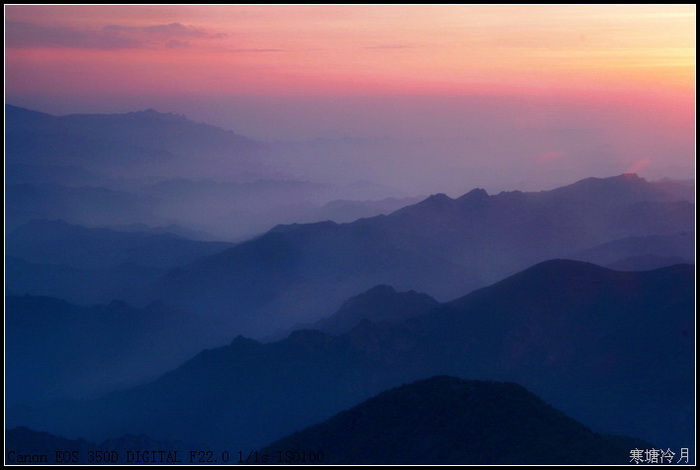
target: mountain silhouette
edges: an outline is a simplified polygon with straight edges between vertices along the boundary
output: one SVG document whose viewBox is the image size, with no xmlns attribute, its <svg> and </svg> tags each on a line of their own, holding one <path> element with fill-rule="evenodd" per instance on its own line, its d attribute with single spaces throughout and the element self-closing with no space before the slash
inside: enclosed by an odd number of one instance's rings
<svg viewBox="0 0 700 470">
<path fill-rule="evenodd" d="M 624 259 L 648 257 L 684 259 L 686 263 L 693 260 L 695 256 L 695 241 L 694 231 L 671 234 L 628 237 L 597 245 L 573 254 L 569 258 L 601 265 L 610 265 Z"/>
<path fill-rule="evenodd" d="M 373 322 L 385 322 L 400 323 L 408 319 L 428 313 L 440 304 L 430 296 L 413 291 L 403 292 L 397 292 L 393 287 L 386 285 L 378 285 L 361 294 L 346 300 L 334 314 L 309 325 L 305 325 L 304 328 L 318 330 L 334 334 L 339 334 L 347 332 L 363 320 L 369 320 Z"/>
<path fill-rule="evenodd" d="M 606 265 L 607 268 L 620 271 L 643 271 L 657 269 L 678 264 L 691 264 L 690 260 L 679 257 L 665 257 L 653 255 L 642 255 L 622 259 L 610 264 Z"/>
<path fill-rule="evenodd" d="M 631 439 L 610 438 L 596 433 L 548 405 L 518 384 L 467 380 L 446 376 L 436 376 L 384 392 L 319 424 L 297 432 L 273 443 L 261 450 L 261 454 L 268 454 L 272 460 L 287 458 L 286 449 L 304 450 L 306 456 L 323 456 L 323 464 L 406 465 L 461 465 L 535 464 L 544 465 L 581 464 L 629 464 L 629 450 L 635 447 L 650 448 L 654 446 Z"/>
<path fill-rule="evenodd" d="M 34 220 L 7 232 L 5 244 L 9 256 L 6 262 L 7 290 L 13 294 L 26 294 L 50 296 L 85 305 L 110 302 L 113 298 L 145 305 L 147 287 L 155 282 L 171 268 L 189 263 L 204 256 L 217 253 L 234 245 L 234 243 L 191 240 L 168 232 L 158 233 L 151 231 L 123 231 L 104 228 L 89 228 L 68 223 L 61 220 Z"/>
<path fill-rule="evenodd" d="M 276 324 L 283 328 L 299 323 L 310 323 L 328 314 L 344 299 L 379 284 L 389 284 L 400 290 L 427 292 L 443 301 L 496 281 L 538 262 L 563 257 L 610 242 L 631 237 L 664 236 L 694 231 L 694 205 L 678 199 L 635 175 L 622 175 L 617 177 L 585 180 L 566 187 L 536 193 L 510 192 L 490 196 L 483 190 L 474 190 L 457 199 L 438 194 L 387 215 L 368 218 L 345 224 L 323 223 L 282 226 L 218 254 L 172 271 L 154 288 L 153 298 L 176 303 L 202 313 L 226 310 L 238 333 L 257 335 L 268 333 L 263 325 Z"/>
<path fill-rule="evenodd" d="M 206 171 L 218 171 L 225 166 L 236 174 L 260 170 L 260 155 L 263 149 L 262 144 L 223 129 L 190 121 L 183 116 L 149 110 L 119 114 L 78 114 L 63 116 L 54 116 L 13 106 L 5 105 L 6 129 L 6 152 L 8 164 L 24 164 L 42 168 L 48 165 L 77 166 L 92 171 L 132 178 L 154 175 L 163 176 L 191 176 Z"/>
<path fill-rule="evenodd" d="M 202 441 L 214 446 L 234 442 L 254 449 L 329 417 L 391 387 L 430 376 L 443 375 L 520 383 L 555 407 L 598 432 L 639 437 L 664 448 L 692 440 L 694 399 L 694 271 L 691 265 L 678 265 L 647 272 L 619 272 L 577 261 L 555 260 L 540 263 L 490 286 L 441 305 L 427 313 L 400 323 L 362 321 L 346 333 L 335 335 L 312 330 L 300 330 L 279 341 L 264 344 L 240 336 L 227 346 L 206 350 L 151 383 L 86 402 L 66 402 L 57 407 L 8 412 L 8 426 L 24 425 L 71 437 L 82 436 L 96 441 L 129 432 L 167 440 Z"/>
<path fill-rule="evenodd" d="M 190 314 L 161 304 L 152 304 L 142 308 L 137 308 L 120 301 L 88 306 L 75 305 L 57 298 L 25 295 L 6 295 L 5 325 L 10 332 L 5 339 L 6 370 L 6 399 L 8 406 L 42 403 L 65 397 L 88 397 L 151 380 L 170 368 L 174 367 L 209 343 L 201 337 L 209 329 Z"/>
<path fill-rule="evenodd" d="M 137 223 L 150 223 L 154 218 L 153 207 L 156 202 L 150 198 L 137 195 L 122 189 L 91 185 L 81 186 L 71 186 L 54 183 L 38 184 L 13 184 L 8 176 L 8 184 L 6 188 L 6 200 L 7 210 L 6 215 L 8 230 L 13 230 L 36 219 L 66 219 L 76 223 L 91 225 L 107 225 Z"/>
<path fill-rule="evenodd" d="M 233 246 L 234 243 L 191 240 L 171 233 L 157 233 L 141 231 L 121 231 L 105 228 L 89 228 L 73 224 L 60 220 L 34 220 L 9 232 L 6 238 L 6 249 L 15 257 L 34 263 L 65 265 L 85 269 L 92 269 L 113 267 L 125 264 L 135 264 L 146 267 L 168 268 L 190 263 L 200 258 L 218 253 Z"/>
<path fill-rule="evenodd" d="M 218 127 L 193 122 L 182 116 L 150 110 L 119 114 L 83 114 L 56 116 L 6 105 L 6 152 L 7 208 L 6 225 L 11 230 L 34 219 L 62 219 L 74 224 L 90 226 L 106 226 L 138 224 L 159 225 L 178 224 L 195 231 L 205 231 L 225 240 L 244 240 L 263 233 L 278 224 L 330 220 L 344 222 L 393 211 L 420 198 L 393 199 L 405 196 L 400 191 L 375 182 L 359 181 L 344 184 L 314 181 L 305 173 L 296 178 L 281 170 L 282 162 L 269 154 L 269 146 Z"/>
<path fill-rule="evenodd" d="M 143 288 L 155 282 L 166 272 L 166 268 L 148 267 L 130 263 L 91 269 L 85 269 L 59 264 L 29 262 L 7 255 L 5 262 L 6 283 L 6 295 L 32 295 L 58 298 L 79 305 L 88 306 L 108 302 L 117 299 L 138 304 L 144 304 Z"/>
</svg>

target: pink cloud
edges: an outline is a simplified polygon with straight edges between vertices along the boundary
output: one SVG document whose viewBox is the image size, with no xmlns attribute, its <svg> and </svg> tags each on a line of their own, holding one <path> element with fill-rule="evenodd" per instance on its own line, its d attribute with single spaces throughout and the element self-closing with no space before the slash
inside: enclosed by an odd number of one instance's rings
<svg viewBox="0 0 700 470">
<path fill-rule="evenodd" d="M 189 46 L 189 40 L 200 39 L 217 39 L 227 36 L 222 33 L 212 34 L 202 29 L 177 23 L 159 24 L 144 26 L 134 26 L 114 24 L 107 25 L 100 29 L 79 28 L 68 26 L 49 26 L 23 22 L 7 22 L 6 27 L 6 47 L 11 48 L 66 48 L 77 49 L 110 50 L 149 48 L 176 47 Z"/>
</svg>

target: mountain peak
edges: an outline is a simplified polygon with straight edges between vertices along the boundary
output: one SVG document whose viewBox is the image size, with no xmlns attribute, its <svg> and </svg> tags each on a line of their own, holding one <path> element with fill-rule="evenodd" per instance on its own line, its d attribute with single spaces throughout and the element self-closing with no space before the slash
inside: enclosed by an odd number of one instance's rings
<svg viewBox="0 0 700 470">
<path fill-rule="evenodd" d="M 490 197 L 487 191 L 482 188 L 475 188 L 458 198 L 457 201 L 463 202 L 470 201 L 479 201 L 486 200 Z"/>
<path fill-rule="evenodd" d="M 392 286 L 384 284 L 380 284 L 371 288 L 364 293 L 364 295 L 388 295 L 395 294 L 396 290 Z"/>
<path fill-rule="evenodd" d="M 438 202 L 440 203 L 453 200 L 450 197 L 443 193 L 437 193 L 428 197 L 425 201 L 428 202 L 428 201 L 433 202 Z"/>
<path fill-rule="evenodd" d="M 606 206 L 626 204 L 645 201 L 663 202 L 673 200 L 670 194 L 644 179 L 633 173 L 627 173 L 616 176 L 603 178 L 592 177 L 580 180 L 570 185 L 557 188 L 547 192 L 549 197 L 556 198 L 580 200 Z"/>
<path fill-rule="evenodd" d="M 164 122 L 189 122 L 189 120 L 183 115 L 172 113 L 162 113 L 152 108 L 150 108 L 143 110 L 124 114 L 121 116 L 128 117 L 134 117 L 146 119 L 153 119 Z"/>
<path fill-rule="evenodd" d="M 261 343 L 253 339 L 239 335 L 238 334 L 231 342 L 229 346 L 236 348 L 244 348 L 257 346 Z"/>
<path fill-rule="evenodd" d="M 313 327 L 333 334 L 342 333 L 348 331 L 358 324 L 365 320 L 376 322 L 400 323 L 408 319 L 428 313 L 438 305 L 437 301 L 428 295 L 411 290 L 407 292 L 398 292 L 390 285 L 378 285 L 362 293 L 344 301 L 336 313 L 329 317 L 316 322 Z"/>
<path fill-rule="evenodd" d="M 432 212 L 451 208 L 455 200 L 443 193 L 438 193 L 431 195 L 425 199 L 413 205 L 407 206 L 391 214 L 393 216 L 398 216 L 408 214 L 413 214 L 417 211 L 421 213 L 426 210 Z"/>
</svg>

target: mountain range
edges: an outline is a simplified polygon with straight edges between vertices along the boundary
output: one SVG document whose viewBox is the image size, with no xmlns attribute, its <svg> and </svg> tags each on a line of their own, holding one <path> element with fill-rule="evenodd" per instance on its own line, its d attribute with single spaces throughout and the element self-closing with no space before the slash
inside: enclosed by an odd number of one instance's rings
<svg viewBox="0 0 700 470">
<path fill-rule="evenodd" d="M 212 169 L 227 165 L 235 173 L 260 171 L 261 144 L 226 130 L 205 124 L 194 123 L 183 116 L 149 110 L 122 114 L 81 114 L 55 116 L 9 105 L 5 105 L 6 131 L 6 164 L 32 165 L 39 170 L 47 166 L 78 167 L 89 171 L 130 178 L 149 176 L 170 177 L 196 174 L 197 168 L 210 173 Z"/>
<path fill-rule="evenodd" d="M 157 303 L 139 309 L 119 301 L 88 306 L 75 305 L 57 298 L 25 295 L 7 295 L 5 301 L 5 323 L 8 334 L 5 339 L 6 373 L 6 402 L 9 406 L 45 403 L 61 398 L 94 396 L 150 380 L 180 363 L 203 348 L 208 342 L 202 339 L 209 327 L 188 313 Z"/>
<path fill-rule="evenodd" d="M 538 262 L 554 258 L 572 258 L 587 261 L 597 256 L 596 251 L 608 250 L 606 264 L 637 255 L 680 255 L 684 259 L 694 259 L 694 204 L 679 199 L 635 175 L 622 175 L 605 179 L 591 178 L 554 190 L 535 193 L 506 192 L 491 196 L 477 188 L 454 200 L 441 193 L 387 215 L 367 218 L 344 224 L 330 222 L 278 226 L 266 233 L 222 252 L 170 271 L 153 290 L 153 298 L 199 312 L 224 312 L 238 333 L 253 335 L 266 334 L 266 325 L 275 324 L 281 328 L 314 321 L 330 312 L 345 299 L 378 284 L 389 284 L 400 290 L 414 290 L 429 293 L 442 301 L 494 282 Z M 642 244 L 623 242 L 634 237 L 654 240 L 661 237 L 667 245 L 674 244 L 674 251 L 657 252 Z"/>
<path fill-rule="evenodd" d="M 214 447 L 234 442 L 246 448 L 257 448 L 304 427 L 317 423 L 382 391 L 410 381 L 441 374 L 520 383 L 553 406 L 598 432 L 639 437 L 664 448 L 692 441 L 694 398 L 694 269 L 689 265 L 678 265 L 647 272 L 616 272 L 583 262 L 552 260 L 532 267 L 491 286 L 439 306 L 428 313 L 397 322 L 363 320 L 348 332 L 334 335 L 314 330 L 298 330 L 284 339 L 265 344 L 238 336 L 228 346 L 206 350 L 154 381 L 92 400 L 67 402 L 51 407 L 13 409 L 7 420 L 9 426 L 23 425 L 74 438 L 79 436 L 96 441 L 127 433 L 146 434 L 156 439 L 206 443 Z M 396 295 L 383 288 L 387 298 Z"/>
<path fill-rule="evenodd" d="M 324 451 L 330 463 L 628 463 L 631 445 L 675 449 L 693 446 L 695 402 L 695 190 L 693 180 L 648 181 L 634 174 L 585 179 L 546 191 L 489 193 L 478 187 L 455 197 L 440 193 L 427 197 L 404 193 L 386 184 L 402 186 L 402 168 L 380 181 L 354 181 L 354 172 L 313 180 L 330 168 L 344 173 L 343 162 L 364 160 L 362 175 L 391 162 L 373 162 L 377 150 L 394 146 L 390 141 L 341 143 L 348 153 L 334 153 L 337 142 L 269 145 L 220 128 L 152 110 L 124 114 L 55 116 L 6 105 L 6 444 L 88 448 L 98 442 L 112 449 L 154 445 L 272 453 L 283 450 Z M 299 173 L 316 155 L 310 149 L 324 149 L 322 168 Z M 420 187 L 447 188 L 427 175 Z"/>
<path fill-rule="evenodd" d="M 416 201 L 396 190 L 375 182 L 359 181 L 347 184 L 320 183 L 278 171 L 278 161 L 271 157 L 269 145 L 218 127 L 190 121 L 183 116 L 149 110 L 120 114 L 88 114 L 55 116 L 6 104 L 6 173 L 7 227 L 13 229 L 34 219 L 64 220 L 72 224 L 93 227 L 138 224 L 165 226 L 176 224 L 193 231 L 211 232 L 218 239 L 241 240 L 262 233 L 279 223 L 312 222 L 329 219 L 344 222 L 391 211 Z"/>
<path fill-rule="evenodd" d="M 422 464 L 488 465 L 495 464 L 630 464 L 630 450 L 634 448 L 649 449 L 654 446 L 638 439 L 598 434 L 553 408 L 518 384 L 468 380 L 445 376 L 436 376 L 386 391 L 332 417 L 328 420 L 278 440 L 259 450 L 244 452 L 218 449 L 211 452 L 211 463 L 219 463 L 222 457 L 237 462 L 280 464 L 295 463 L 375 465 Z M 153 440 L 145 435 L 126 435 L 97 444 L 80 439 L 72 440 L 19 426 L 6 432 L 6 447 L 14 460 L 23 455 L 46 455 L 49 462 L 56 463 L 56 449 L 71 449 L 69 456 L 77 463 L 94 463 L 95 449 L 108 456 L 108 464 L 133 462 L 137 451 L 153 459 L 151 450 L 159 449 L 155 456 L 155 463 L 167 462 L 168 456 L 176 461 L 189 462 L 190 454 L 186 444 Z"/>
</svg>

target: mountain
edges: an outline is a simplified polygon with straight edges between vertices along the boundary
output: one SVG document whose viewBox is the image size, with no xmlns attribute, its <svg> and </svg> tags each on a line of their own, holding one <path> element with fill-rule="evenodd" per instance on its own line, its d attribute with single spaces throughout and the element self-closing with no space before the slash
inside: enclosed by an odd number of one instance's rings
<svg viewBox="0 0 700 470">
<path fill-rule="evenodd" d="M 578 261 L 552 260 L 535 265 L 503 280 L 400 323 L 362 321 L 349 331 L 338 336 L 312 330 L 298 330 L 282 340 L 265 344 L 238 336 L 228 345 L 204 351 L 153 382 L 93 400 L 65 402 L 53 407 L 9 410 L 7 421 L 10 426 L 22 425 L 63 435 L 99 440 L 129 432 L 166 440 L 202 441 L 214 446 L 235 442 L 241 447 L 257 448 L 329 417 L 391 387 L 438 374 L 519 383 L 568 415 L 599 432 L 640 437 L 664 448 L 693 440 L 695 348 L 694 269 L 689 265 L 678 265 L 647 272 L 618 272 Z"/>
<path fill-rule="evenodd" d="M 33 404 L 68 397 L 87 397 L 150 380 L 180 363 L 209 343 L 201 338 L 208 328 L 190 314 L 161 304 L 152 304 L 140 309 L 118 301 L 86 307 L 73 304 L 57 298 L 25 295 L 21 296 L 7 295 L 5 301 L 5 323 L 8 334 L 5 339 L 6 375 L 6 400 L 8 405 Z"/>
<path fill-rule="evenodd" d="M 435 354 L 435 362 L 448 355 L 463 358 L 454 363 L 461 375 L 486 379 L 515 381 L 524 385 L 569 415 L 594 428 L 613 434 L 629 434 L 672 446 L 674 441 L 687 439 L 691 432 L 692 401 L 694 358 L 694 292 L 690 287 L 694 282 L 694 268 L 689 265 L 677 265 L 646 272 L 621 272 L 608 270 L 595 265 L 565 260 L 552 260 L 532 267 L 491 286 L 474 292 L 447 304 L 443 311 L 411 320 L 413 329 L 440 340 L 444 350 L 426 348 L 424 354 Z M 637 373 L 637 364 L 644 364 L 649 376 Z M 610 418 L 626 414 L 625 425 Z M 672 414 L 679 420 L 667 419 L 666 413 Z"/>
<path fill-rule="evenodd" d="M 663 236 L 694 232 L 694 206 L 690 202 L 680 201 L 634 174 L 602 179 L 590 178 L 566 187 L 536 193 L 510 192 L 490 196 L 484 190 L 476 189 L 456 199 L 438 194 L 389 214 L 342 224 L 331 223 L 297 224 L 276 227 L 263 235 L 218 254 L 172 271 L 154 288 L 153 299 L 165 299 L 200 312 L 225 310 L 240 334 L 257 335 L 268 333 L 265 325 L 273 323 L 282 328 L 317 320 L 349 296 L 378 284 L 389 284 L 399 289 L 428 292 L 442 301 L 496 281 L 542 260 L 567 256 L 609 242 L 630 237 Z"/>
<path fill-rule="evenodd" d="M 178 440 L 214 448 L 225 448 L 235 442 L 238 447 L 251 449 L 329 416 L 360 401 L 377 391 L 370 378 L 382 376 L 375 365 L 347 342 L 314 330 L 303 330 L 294 333 L 283 341 L 263 345 L 253 340 L 237 337 L 229 345 L 204 351 L 152 382 L 87 401 L 62 401 L 51 407 L 15 408 L 8 417 L 7 426 L 23 425 L 70 437 L 84 436 L 92 440 L 102 440 L 127 433 L 146 434 L 157 439 Z"/>
<path fill-rule="evenodd" d="M 358 295 L 352 297 L 343 302 L 337 311 L 331 315 L 312 323 L 304 324 L 299 324 L 290 329 L 283 329 L 260 339 L 264 342 L 277 341 L 283 339 L 293 331 L 303 329 L 317 330 L 332 334 L 339 334 L 346 333 L 363 321 L 399 324 L 408 319 L 425 314 L 442 304 L 426 294 L 413 291 L 403 292 L 397 292 L 393 287 L 386 285 L 378 285 Z"/>
<path fill-rule="evenodd" d="M 87 306 L 111 301 L 117 299 L 143 305 L 145 299 L 142 291 L 144 287 L 154 283 L 167 271 L 163 268 L 147 267 L 131 263 L 127 263 L 114 266 L 91 269 L 83 269 L 65 265 L 29 262 L 10 256 L 5 256 L 5 281 L 6 295 L 21 295 L 26 294 L 59 298 L 75 304 Z"/>
<path fill-rule="evenodd" d="M 331 219 L 342 222 L 389 212 L 409 204 L 413 199 L 391 199 L 401 195 L 400 191 L 369 181 L 335 184 L 313 182 L 306 173 L 293 178 L 276 167 L 267 145 L 217 127 L 193 122 L 182 116 L 149 110 L 120 114 L 83 114 L 56 116 L 6 105 L 6 173 L 7 227 L 13 229 L 34 219 L 61 219 L 77 225 L 102 226 L 141 224 L 166 226 L 176 224 L 195 231 L 207 231 L 220 239 L 243 240 L 256 236 L 281 223 L 314 222 Z"/>
<path fill-rule="evenodd" d="M 126 264 L 135 264 L 146 267 L 169 268 L 190 263 L 200 258 L 218 253 L 233 246 L 233 243 L 199 241 L 187 239 L 171 233 L 158 233 L 138 231 L 127 232 L 103 228 L 89 228 L 68 223 L 61 220 L 34 220 L 9 232 L 6 238 L 6 249 L 12 256 L 34 263 L 65 265 L 83 269 L 92 269 L 113 267 Z"/>
<path fill-rule="evenodd" d="M 683 259 L 687 262 L 693 261 L 695 257 L 695 237 L 694 230 L 672 234 L 626 237 L 591 247 L 573 254 L 569 258 L 601 265 L 610 265 L 625 259 L 650 257 Z"/>
<path fill-rule="evenodd" d="M 145 198 L 124 190 L 92 185 L 82 186 L 69 186 L 55 183 L 39 184 L 14 184 L 8 179 L 6 190 L 6 217 L 8 230 L 12 230 L 35 219 L 51 219 L 62 218 L 75 223 L 91 225 L 106 225 L 136 223 L 150 223 L 158 218 L 154 211 L 155 201 L 149 198 Z"/>
<path fill-rule="evenodd" d="M 332 220 L 339 223 L 350 222 L 361 218 L 372 217 L 381 214 L 388 214 L 409 205 L 419 202 L 423 198 L 386 198 L 374 201 L 370 200 L 334 200 L 326 204 L 317 210 L 317 220 Z"/>
<path fill-rule="evenodd" d="M 370 224 L 339 225 L 332 222 L 277 227 L 264 235 L 218 254 L 170 271 L 156 287 L 153 298 L 161 299 L 210 316 L 214 312 L 225 312 L 225 318 L 237 333 L 246 332 L 253 334 L 270 333 L 269 325 L 274 324 L 281 328 L 290 327 L 296 323 L 314 321 L 336 308 L 347 297 L 381 283 L 387 278 L 402 279 L 397 287 L 403 290 L 406 284 L 417 284 L 426 279 L 435 281 L 431 285 L 437 289 L 444 284 L 436 279 L 468 279 L 470 275 L 466 268 L 457 266 L 445 260 L 435 260 L 421 254 L 395 247 L 391 241 L 379 235 Z"/>
<path fill-rule="evenodd" d="M 392 286 L 380 285 L 374 287 L 363 293 L 346 300 L 340 307 L 338 311 L 329 317 L 304 327 L 334 334 L 341 334 L 350 330 L 363 320 L 369 320 L 373 322 L 387 322 L 400 323 L 408 319 L 428 313 L 440 304 L 430 296 L 413 291 L 403 292 L 397 292 Z"/>
<path fill-rule="evenodd" d="M 690 260 L 677 257 L 664 257 L 653 255 L 643 255 L 633 257 L 625 258 L 609 264 L 604 267 L 614 270 L 623 271 L 643 271 L 656 269 L 679 264 L 691 264 Z"/>
<path fill-rule="evenodd" d="M 134 178 L 155 175 L 162 177 L 205 175 L 210 176 L 224 170 L 234 174 L 261 170 L 260 158 L 264 145 L 223 129 L 190 121 L 183 116 L 149 110 L 122 114 L 100 115 L 79 114 L 63 116 L 56 116 L 7 105 L 5 105 L 6 157 L 8 163 L 32 165 L 42 168 L 53 165 L 80 167 L 90 171 Z"/>
<path fill-rule="evenodd" d="M 653 181 L 653 183 L 656 187 L 680 200 L 687 200 L 694 203 L 695 201 L 695 180 L 691 179 L 674 179 L 665 178 Z"/>
<path fill-rule="evenodd" d="M 145 291 L 172 267 L 189 263 L 204 256 L 215 254 L 231 247 L 234 243 L 190 240 L 168 232 L 157 233 L 152 231 L 122 231 L 103 228 L 90 228 L 72 224 L 59 220 L 33 220 L 7 232 L 5 243 L 8 256 L 6 260 L 6 287 L 9 293 L 40 295 L 56 297 L 84 305 L 107 302 L 116 299 L 142 304 L 146 303 Z"/>
<path fill-rule="evenodd" d="M 626 440 L 613 439 L 593 432 L 581 424 L 548 405 L 538 397 L 518 384 L 467 380 L 446 376 L 436 376 L 384 392 L 319 424 L 285 437 L 262 449 L 259 454 L 269 456 L 271 462 L 285 462 L 287 449 L 303 450 L 305 456 L 323 457 L 323 464 L 336 465 L 554 465 L 590 464 L 629 464 L 629 449 L 639 446 L 650 449 L 654 446 L 630 439 Z"/>
</svg>

